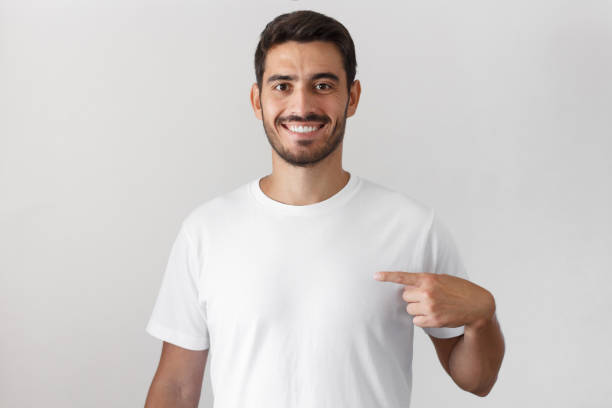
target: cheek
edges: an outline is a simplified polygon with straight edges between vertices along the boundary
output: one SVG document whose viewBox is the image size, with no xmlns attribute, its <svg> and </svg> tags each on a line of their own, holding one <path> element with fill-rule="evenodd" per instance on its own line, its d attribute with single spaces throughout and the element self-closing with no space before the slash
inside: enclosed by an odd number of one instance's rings
<svg viewBox="0 0 612 408">
<path fill-rule="evenodd" d="M 282 112 L 279 108 L 272 103 L 268 102 L 266 104 L 262 106 L 262 113 L 266 121 L 271 124 L 275 124 Z"/>
<path fill-rule="evenodd" d="M 340 98 L 336 98 L 338 99 L 331 100 L 327 103 L 320 105 L 321 108 L 332 120 L 337 121 L 344 117 L 344 111 L 346 106 L 345 101 Z"/>
</svg>

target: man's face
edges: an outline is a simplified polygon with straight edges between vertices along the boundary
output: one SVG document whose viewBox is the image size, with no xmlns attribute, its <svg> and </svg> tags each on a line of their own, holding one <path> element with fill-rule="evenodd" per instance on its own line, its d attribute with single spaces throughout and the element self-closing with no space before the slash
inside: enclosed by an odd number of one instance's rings
<svg viewBox="0 0 612 408">
<path fill-rule="evenodd" d="M 257 117 L 263 121 L 264 130 L 271 146 L 284 161 L 296 166 L 309 167 L 322 160 L 336 150 L 343 140 L 346 119 L 355 113 L 360 90 L 359 81 L 355 81 L 351 87 L 351 94 L 347 92 L 347 81 L 341 54 L 333 43 L 317 41 L 305 43 L 291 41 L 273 46 L 268 52 L 260 91 L 256 84 L 252 85 L 251 100 Z"/>
</svg>

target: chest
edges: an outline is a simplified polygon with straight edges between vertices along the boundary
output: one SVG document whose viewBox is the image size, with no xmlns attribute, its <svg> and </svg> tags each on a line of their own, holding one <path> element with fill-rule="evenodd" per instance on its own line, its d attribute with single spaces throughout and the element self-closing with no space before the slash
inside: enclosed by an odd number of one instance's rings
<svg viewBox="0 0 612 408">
<path fill-rule="evenodd" d="M 407 323 L 406 303 L 401 298 L 403 285 L 373 280 L 373 274 L 380 270 L 408 270 L 415 251 L 416 237 L 409 231 L 399 231 L 388 225 L 361 225 L 357 222 L 341 226 L 332 224 L 312 225 L 302 221 L 279 226 L 272 231 L 260 227 L 225 232 L 217 235 L 210 244 L 200 289 L 204 295 L 209 330 L 230 330 L 240 332 L 256 327 L 276 328 L 285 332 L 300 331 L 346 334 L 371 325 Z"/>
</svg>

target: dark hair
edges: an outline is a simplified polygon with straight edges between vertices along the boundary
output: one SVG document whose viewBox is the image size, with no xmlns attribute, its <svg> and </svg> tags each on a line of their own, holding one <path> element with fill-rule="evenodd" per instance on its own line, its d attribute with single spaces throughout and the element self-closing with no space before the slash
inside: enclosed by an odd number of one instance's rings
<svg viewBox="0 0 612 408">
<path fill-rule="evenodd" d="M 326 41 L 334 43 L 342 55 L 347 82 L 348 91 L 355 78 L 357 65 L 353 40 L 345 26 L 333 18 L 311 10 L 299 10 L 293 12 L 280 15 L 266 25 L 260 36 L 260 40 L 256 48 L 254 61 L 256 78 L 259 89 L 261 90 L 267 52 L 272 46 L 289 41 L 305 42 L 316 41 Z"/>
</svg>

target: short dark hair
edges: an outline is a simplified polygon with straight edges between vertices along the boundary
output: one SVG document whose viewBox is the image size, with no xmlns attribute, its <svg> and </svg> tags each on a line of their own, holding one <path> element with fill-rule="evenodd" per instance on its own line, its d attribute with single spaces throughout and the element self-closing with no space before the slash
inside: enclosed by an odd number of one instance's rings
<svg viewBox="0 0 612 408">
<path fill-rule="evenodd" d="M 341 53 L 347 80 L 347 87 L 350 93 L 350 87 L 354 80 L 357 66 L 354 43 L 347 29 L 340 22 L 326 15 L 310 10 L 300 10 L 280 15 L 269 22 L 261 33 L 259 42 L 256 49 L 254 62 L 257 85 L 261 91 L 267 52 L 272 46 L 290 41 L 304 42 L 317 41 L 326 41 L 334 43 Z"/>
</svg>

